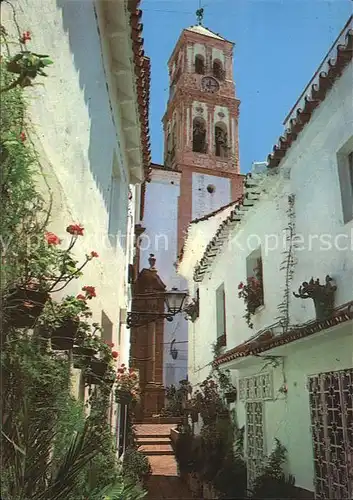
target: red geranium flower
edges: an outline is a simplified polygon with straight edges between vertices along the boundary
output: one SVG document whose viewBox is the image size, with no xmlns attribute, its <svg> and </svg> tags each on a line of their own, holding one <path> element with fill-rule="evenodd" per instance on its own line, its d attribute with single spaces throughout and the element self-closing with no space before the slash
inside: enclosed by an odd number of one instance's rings
<svg viewBox="0 0 353 500">
<path fill-rule="evenodd" d="M 25 142 L 27 137 L 26 136 L 25 132 L 21 132 L 20 136 L 20 140 L 23 142 Z"/>
<path fill-rule="evenodd" d="M 99 256 L 97 252 L 95 251 L 91 251 L 91 258 L 98 258 Z"/>
<path fill-rule="evenodd" d="M 25 31 L 24 33 L 23 31 L 22 37 L 20 39 L 20 43 L 21 43 L 25 44 L 26 42 L 31 40 L 31 33 L 29 31 Z"/>
<path fill-rule="evenodd" d="M 96 296 L 95 287 L 91 286 L 85 286 L 81 289 L 86 292 L 87 298 L 97 297 Z"/>
<path fill-rule="evenodd" d="M 104 343 L 111 348 L 113 348 L 115 344 L 106 340 L 104 340 Z"/>
<path fill-rule="evenodd" d="M 46 240 L 49 245 L 57 245 L 61 243 L 61 241 L 59 237 L 53 233 L 51 232 L 46 232 L 45 237 Z"/>
<path fill-rule="evenodd" d="M 238 286 L 238 289 L 242 289 L 244 286 L 243 282 L 240 282 Z"/>
<path fill-rule="evenodd" d="M 83 234 L 84 228 L 78 224 L 70 224 L 66 229 L 66 231 L 70 234 L 77 236 L 83 236 Z"/>
<path fill-rule="evenodd" d="M 112 351 L 112 355 L 114 359 L 118 358 L 119 354 L 117 351 Z"/>
<path fill-rule="evenodd" d="M 82 294 L 78 294 L 76 297 L 76 299 L 84 301 L 86 300 L 86 297 L 83 295 Z"/>
</svg>

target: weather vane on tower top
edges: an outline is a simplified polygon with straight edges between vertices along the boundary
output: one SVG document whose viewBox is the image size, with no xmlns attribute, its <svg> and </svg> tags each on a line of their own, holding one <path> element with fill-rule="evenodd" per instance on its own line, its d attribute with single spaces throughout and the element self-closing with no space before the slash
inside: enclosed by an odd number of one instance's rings
<svg viewBox="0 0 353 500">
<path fill-rule="evenodd" d="M 202 21 L 204 16 L 204 10 L 201 6 L 201 0 L 199 2 L 199 9 L 196 10 L 196 16 L 198 20 L 198 24 L 201 25 L 202 25 Z"/>
</svg>

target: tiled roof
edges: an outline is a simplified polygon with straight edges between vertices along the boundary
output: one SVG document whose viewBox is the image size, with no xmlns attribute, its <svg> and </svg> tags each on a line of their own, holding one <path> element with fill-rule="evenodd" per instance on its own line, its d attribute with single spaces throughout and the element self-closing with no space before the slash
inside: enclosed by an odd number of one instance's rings
<svg viewBox="0 0 353 500">
<path fill-rule="evenodd" d="M 169 171 L 178 173 L 182 173 L 180 172 L 182 171 L 175 168 L 165 166 L 160 164 L 152 163 L 151 164 L 151 168 L 153 169 Z"/>
<path fill-rule="evenodd" d="M 143 157 L 145 176 L 145 180 L 149 181 L 150 176 L 151 152 L 150 142 L 149 121 L 150 80 L 150 59 L 144 55 L 142 33 L 143 25 L 140 21 L 143 12 L 139 9 L 140 0 L 128 0 L 128 9 L 130 13 L 131 36 L 133 43 L 133 47 L 135 71 L 137 79 L 137 95 L 140 121 L 141 125 L 141 140 L 143 151 Z"/>
<path fill-rule="evenodd" d="M 205 274 L 222 248 L 224 243 L 233 227 L 241 221 L 243 217 L 250 208 L 254 206 L 255 202 L 259 199 L 260 194 L 257 189 L 257 182 L 250 172 L 245 176 L 244 183 L 244 188 L 245 194 L 235 201 L 233 210 L 230 213 L 222 222 L 213 238 L 208 244 L 202 257 L 199 263 L 195 268 L 194 273 L 194 282 L 201 282 Z"/>
<path fill-rule="evenodd" d="M 224 205 L 213 211 L 199 218 L 196 218 L 191 221 L 190 224 L 194 224 L 207 220 L 215 215 L 219 213 L 223 210 L 237 203 L 237 200 L 234 201 L 234 200 Z"/>
<path fill-rule="evenodd" d="M 337 325 L 353 319 L 353 300 L 335 309 L 332 317 L 328 319 L 320 321 L 315 320 L 294 328 L 287 332 L 279 335 L 275 335 L 272 328 L 265 329 L 262 333 L 255 338 L 241 344 L 219 356 L 214 362 L 216 366 L 220 365 L 239 358 L 258 354 L 283 345 L 288 344 L 302 338 L 304 338 Z"/>
<path fill-rule="evenodd" d="M 328 92 L 332 87 L 336 79 L 340 77 L 344 69 L 352 59 L 353 55 L 353 35 L 352 22 L 353 16 L 351 16 L 343 30 L 344 40 L 343 44 L 338 43 L 342 33 L 336 41 L 335 54 L 335 58 L 330 57 L 325 61 L 328 67 L 328 71 L 322 71 L 318 73 L 315 83 L 312 83 L 309 91 L 305 96 L 302 107 L 295 107 L 292 113 L 295 116 L 289 120 L 289 126 L 285 131 L 284 135 L 280 137 L 278 142 L 273 148 L 273 152 L 268 157 L 268 167 L 277 167 L 285 156 L 291 146 L 305 126 L 310 120 L 314 111 L 325 99 Z"/>
<path fill-rule="evenodd" d="M 178 256 L 178 265 L 182 262 L 184 254 L 188 245 L 188 244 L 190 237 L 190 229 L 193 227 L 198 223 L 206 221 L 219 214 L 223 211 L 234 205 L 238 202 L 238 199 L 220 207 L 212 212 L 209 213 L 199 218 L 195 218 L 190 222 L 186 231 L 187 234 L 180 252 Z"/>
<path fill-rule="evenodd" d="M 186 29 L 186 31 L 190 31 L 195 33 L 211 37 L 217 39 L 225 41 L 225 39 L 218 34 L 217 34 L 205 27 L 201 25 L 193 25 Z"/>
</svg>

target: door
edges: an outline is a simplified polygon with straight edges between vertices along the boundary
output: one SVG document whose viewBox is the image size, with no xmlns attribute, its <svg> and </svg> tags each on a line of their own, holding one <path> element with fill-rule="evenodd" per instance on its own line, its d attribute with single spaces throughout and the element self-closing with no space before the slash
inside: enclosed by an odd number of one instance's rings
<svg viewBox="0 0 353 500">
<path fill-rule="evenodd" d="M 312 438 L 313 444 L 315 483 L 315 496 L 316 500 L 349 499 L 353 498 L 353 369 L 323 373 L 309 377 L 309 394 Z"/>
<path fill-rule="evenodd" d="M 246 452 L 248 480 L 248 488 L 251 489 L 255 480 L 263 465 L 265 456 L 264 427 L 264 420 L 263 416 L 264 412 L 264 404 L 260 401 L 255 401 L 253 402 L 246 402 Z"/>
</svg>

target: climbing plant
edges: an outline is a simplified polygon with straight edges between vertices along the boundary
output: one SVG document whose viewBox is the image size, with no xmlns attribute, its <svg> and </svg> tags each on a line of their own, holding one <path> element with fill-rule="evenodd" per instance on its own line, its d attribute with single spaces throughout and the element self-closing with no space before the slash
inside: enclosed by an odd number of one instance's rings
<svg viewBox="0 0 353 500">
<path fill-rule="evenodd" d="M 52 331 L 61 327 L 65 319 L 72 318 L 77 327 L 74 332 L 84 346 L 91 331 L 82 326 L 91 316 L 88 305 L 90 299 L 95 296 L 95 288 L 90 285 L 83 288 L 81 297 L 67 297 L 61 302 L 52 301 L 50 292 L 65 287 L 72 279 L 81 276 L 83 265 L 97 256 L 93 250 L 79 266 L 71 254 L 73 244 L 83 233 L 83 228 L 75 223 L 66 228 L 72 239 L 67 248 L 60 247 L 60 239 L 54 234 L 46 231 L 52 206 L 36 191 L 40 165 L 35 149 L 28 138 L 29 122 L 26 115 L 26 88 L 37 76 L 44 75 L 43 68 L 52 63 L 47 57 L 33 53 L 25 48 L 31 37 L 28 31 L 19 36 L 19 41 L 9 39 L 3 26 L 0 33 L 2 46 L 6 49 L 0 63 L 0 82 L 1 94 L 0 111 L 1 209 L 0 227 L 1 287 L 0 315 L 2 320 L 0 364 L 2 424 L 0 439 L 1 498 L 21 500 L 123 500 L 136 500 L 145 496 L 141 488 L 126 481 L 121 467 L 116 459 L 115 445 L 107 417 L 115 375 L 114 366 L 115 357 L 110 347 L 95 339 L 99 349 L 99 361 L 105 361 L 108 367 L 99 384 L 95 383 L 86 408 L 71 396 L 71 374 L 72 366 L 70 349 L 54 350 Z M 10 48 L 17 47 L 19 43 L 18 53 L 11 57 Z M 41 302 L 34 298 L 33 292 L 41 292 Z"/>
<path fill-rule="evenodd" d="M 280 266 L 280 270 L 284 272 L 284 281 L 283 298 L 281 302 L 278 306 L 278 310 L 280 314 L 276 319 L 280 321 L 285 333 L 288 329 L 290 324 L 289 305 L 291 294 L 291 285 L 294 274 L 294 270 L 296 262 L 295 255 L 295 249 L 296 245 L 295 240 L 295 195 L 292 194 L 288 196 L 288 206 L 286 212 L 288 221 L 285 229 L 286 235 L 286 247 L 283 251 L 283 259 Z"/>
</svg>

